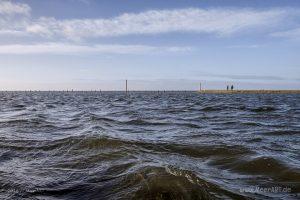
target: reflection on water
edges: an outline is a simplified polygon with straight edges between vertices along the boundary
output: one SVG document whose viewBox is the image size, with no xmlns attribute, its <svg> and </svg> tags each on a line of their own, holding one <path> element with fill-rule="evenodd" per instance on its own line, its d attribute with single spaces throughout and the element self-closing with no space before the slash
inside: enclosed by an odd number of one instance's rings
<svg viewBox="0 0 300 200">
<path fill-rule="evenodd" d="M 151 199 L 248 199 L 283 198 L 296 199 L 300 197 L 300 95 L 231 94 L 233 95 L 200 94 L 193 92 L 134 92 L 127 95 L 121 92 L 0 92 L 0 199 L 9 199 Z M 256 187 L 264 188 L 277 187 L 290 187 L 290 192 L 254 192 L 249 189 Z"/>
</svg>

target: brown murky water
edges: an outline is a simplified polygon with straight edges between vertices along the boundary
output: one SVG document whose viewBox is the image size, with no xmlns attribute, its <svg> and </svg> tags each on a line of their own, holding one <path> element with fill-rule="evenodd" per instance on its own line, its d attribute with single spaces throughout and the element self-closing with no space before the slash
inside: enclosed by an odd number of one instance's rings
<svg viewBox="0 0 300 200">
<path fill-rule="evenodd" d="M 300 95 L 234 94 L 230 95 L 200 94 L 193 92 L 132 92 L 127 96 L 121 92 L 0 92 L 0 199 L 249 199 L 298 199 L 300 194 Z"/>
</svg>

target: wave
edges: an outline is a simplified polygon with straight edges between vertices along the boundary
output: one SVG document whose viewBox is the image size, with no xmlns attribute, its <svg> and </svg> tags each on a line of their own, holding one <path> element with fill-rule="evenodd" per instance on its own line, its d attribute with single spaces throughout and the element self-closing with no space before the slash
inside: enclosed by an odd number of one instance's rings
<svg viewBox="0 0 300 200">
<path fill-rule="evenodd" d="M 110 167 L 102 172 L 101 171 L 102 176 L 96 175 L 96 173 L 91 173 L 91 175 L 84 180 L 78 181 L 71 180 L 67 183 L 62 183 L 59 185 L 46 185 L 42 188 L 38 188 L 33 190 L 21 191 L 26 194 L 22 196 L 33 197 L 54 196 L 54 197 L 71 199 L 79 197 L 85 199 L 139 199 L 172 199 L 176 200 L 187 199 L 217 199 L 217 196 L 221 196 L 224 198 L 238 198 L 243 199 L 243 196 L 224 189 L 216 185 L 198 177 L 193 173 L 189 171 L 176 168 L 171 166 L 161 167 L 152 166 L 138 167 L 132 163 L 126 163 Z"/>
<path fill-rule="evenodd" d="M 183 123 L 175 122 L 162 122 L 157 120 L 153 121 L 146 120 L 142 119 L 135 119 L 120 121 L 122 120 L 116 120 L 111 118 L 96 116 L 97 115 L 92 115 L 90 118 L 90 120 L 97 122 L 102 122 L 110 124 L 128 125 L 135 126 L 183 126 L 191 128 L 199 128 L 203 127 L 194 123 L 189 123 L 181 122 Z"/>
<path fill-rule="evenodd" d="M 300 135 L 300 131 L 296 130 L 276 130 L 272 131 L 266 131 L 260 132 L 260 134 L 274 136 L 280 136 L 287 135 L 285 136 L 296 135 Z"/>
<path fill-rule="evenodd" d="M 273 198 L 296 199 L 300 179 L 298 146 L 299 136 L 299 109 L 298 96 L 294 95 L 234 95 L 203 95 L 191 92 L 183 93 L 136 93 L 132 92 L 127 96 L 123 93 L 66 92 L 24 93 L 0 93 L 1 104 L 0 123 L 0 199 L 150 199 L 260 199 Z M 258 186 L 278 186 L 287 186 L 292 188 L 291 194 L 271 194 L 241 193 L 239 188 Z"/>
<path fill-rule="evenodd" d="M 207 106 L 201 109 L 201 110 L 206 112 L 219 111 L 223 110 L 224 108 L 219 107 Z"/>
<path fill-rule="evenodd" d="M 274 107 L 270 106 L 261 106 L 263 107 L 251 108 L 250 107 L 250 111 L 259 113 L 260 112 L 272 112 L 278 110 Z"/>
</svg>

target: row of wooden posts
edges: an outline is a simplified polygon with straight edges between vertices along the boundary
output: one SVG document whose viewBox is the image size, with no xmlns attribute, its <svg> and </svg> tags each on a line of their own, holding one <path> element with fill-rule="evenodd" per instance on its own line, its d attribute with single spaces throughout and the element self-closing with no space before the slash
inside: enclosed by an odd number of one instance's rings
<svg viewBox="0 0 300 200">
<path fill-rule="evenodd" d="M 125 92 L 128 93 L 129 92 L 128 87 L 128 81 L 126 78 L 125 83 Z M 202 90 L 202 86 L 200 82 L 200 85 L 199 90 L 201 91 Z M 75 91 L 73 89 L 71 90 L 65 90 L 68 92 L 69 91 L 73 91 L 71 92 Z M 28 92 L 33 92 L 31 90 Z M 91 89 L 91 91 L 92 91 L 92 90 Z M 95 91 L 96 93 L 96 90 Z M 101 90 L 100 91 L 101 93 Z M 164 89 L 164 91 L 165 91 L 165 90 Z"/>
</svg>

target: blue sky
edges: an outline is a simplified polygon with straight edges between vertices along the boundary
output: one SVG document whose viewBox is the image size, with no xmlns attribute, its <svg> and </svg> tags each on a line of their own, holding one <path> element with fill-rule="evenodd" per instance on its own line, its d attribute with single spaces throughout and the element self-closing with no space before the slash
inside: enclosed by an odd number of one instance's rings
<svg viewBox="0 0 300 200">
<path fill-rule="evenodd" d="M 120 0 L 53 0 L 49 1 L 31 0 L 0 0 L 0 90 L 48 90 L 52 89 L 59 90 L 71 89 L 86 90 L 124 90 L 124 80 L 129 78 L 129 87 L 133 90 L 197 90 L 201 81 L 204 88 L 213 89 L 225 89 L 227 84 L 232 84 L 241 89 L 300 89 L 300 1 L 294 0 L 270 0 L 266 1 L 256 0 L 169 0 L 160 1 Z"/>
</svg>

